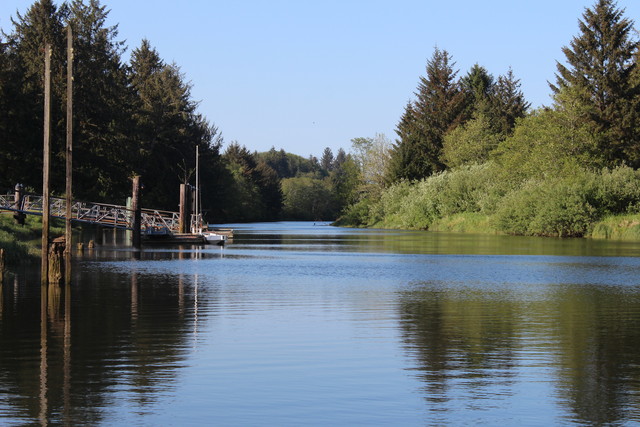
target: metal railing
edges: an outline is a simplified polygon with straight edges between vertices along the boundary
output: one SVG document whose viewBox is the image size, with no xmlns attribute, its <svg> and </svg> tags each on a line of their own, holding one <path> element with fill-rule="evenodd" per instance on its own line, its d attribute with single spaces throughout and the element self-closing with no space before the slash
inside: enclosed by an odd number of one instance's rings
<svg viewBox="0 0 640 427">
<path fill-rule="evenodd" d="M 71 219 L 75 221 L 102 225 L 109 227 L 133 230 L 133 223 L 134 211 L 123 206 L 113 205 L 101 203 L 74 201 L 71 208 Z M 141 227 L 144 234 L 166 234 L 179 232 L 179 213 L 175 212 L 149 209 L 141 209 Z M 43 207 L 43 197 L 39 195 L 24 195 L 21 200 L 16 200 L 14 193 L 0 195 L 0 210 L 5 210 L 37 215 L 42 215 Z M 50 197 L 50 213 L 51 217 L 66 218 L 66 200 L 62 198 Z"/>
</svg>

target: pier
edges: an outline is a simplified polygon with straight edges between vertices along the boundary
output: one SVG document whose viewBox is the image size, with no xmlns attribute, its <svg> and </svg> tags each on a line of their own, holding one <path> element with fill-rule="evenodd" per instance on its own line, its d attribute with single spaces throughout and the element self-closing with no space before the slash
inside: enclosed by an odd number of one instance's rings
<svg viewBox="0 0 640 427">
<path fill-rule="evenodd" d="M 135 210 L 124 206 L 92 202 L 74 201 L 71 206 L 71 220 L 75 222 L 97 224 L 106 227 L 134 230 Z M 180 226 L 181 222 L 180 213 L 168 211 L 140 208 L 140 231 L 143 236 L 163 236 L 171 237 L 180 234 Z M 0 211 L 11 211 L 19 215 L 43 215 L 43 196 L 28 194 L 23 195 L 17 192 L 0 195 Z M 65 198 L 49 197 L 50 216 L 55 218 L 66 219 L 67 205 Z M 200 215 L 192 214 L 190 220 L 192 227 L 201 220 Z"/>
</svg>

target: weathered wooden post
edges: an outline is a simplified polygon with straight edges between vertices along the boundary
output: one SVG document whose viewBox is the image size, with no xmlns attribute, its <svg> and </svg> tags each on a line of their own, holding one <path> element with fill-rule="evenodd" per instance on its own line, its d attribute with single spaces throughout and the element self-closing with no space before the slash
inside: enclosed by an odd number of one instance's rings
<svg viewBox="0 0 640 427">
<path fill-rule="evenodd" d="M 50 286 L 57 285 L 63 285 L 65 277 L 64 261 L 63 263 L 65 248 L 65 237 L 60 237 L 55 239 L 50 246 L 48 257 L 48 283 Z"/>
<path fill-rule="evenodd" d="M 51 81 L 50 76 L 51 48 L 50 44 L 45 44 L 45 65 L 44 88 L 44 123 L 43 172 L 42 208 L 43 210 L 42 219 L 41 280 L 41 284 L 46 284 L 48 279 L 48 267 L 49 237 L 49 222 L 50 208 L 49 204 L 50 184 L 50 115 Z"/>
<path fill-rule="evenodd" d="M 132 244 L 135 249 L 141 249 L 141 216 L 140 193 L 140 175 L 133 176 L 132 201 L 131 208 L 133 212 L 133 227 Z"/>
<path fill-rule="evenodd" d="M 188 184 L 180 184 L 180 194 L 179 217 L 179 233 L 187 233 L 189 232 L 191 217 L 190 200 L 190 192 L 188 189 Z"/>
<path fill-rule="evenodd" d="M 72 157 L 73 115 L 73 47 L 72 30 L 69 24 L 67 30 L 67 74 L 66 137 L 66 201 L 65 224 L 65 247 L 64 251 L 65 265 L 65 281 L 68 285 L 71 280 L 72 237 L 72 173 Z"/>
<path fill-rule="evenodd" d="M 14 199 L 14 203 L 16 210 L 22 210 L 24 207 L 24 188 L 22 184 L 18 183 L 15 187 Z M 24 225 L 26 216 L 23 212 L 16 211 L 13 216 L 16 222 L 20 225 Z"/>
</svg>

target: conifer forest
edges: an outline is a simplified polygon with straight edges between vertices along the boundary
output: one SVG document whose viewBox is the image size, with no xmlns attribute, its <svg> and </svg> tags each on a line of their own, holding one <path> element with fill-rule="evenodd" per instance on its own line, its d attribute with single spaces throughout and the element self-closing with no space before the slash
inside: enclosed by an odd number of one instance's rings
<svg viewBox="0 0 640 427">
<path fill-rule="evenodd" d="M 598 0 L 575 14 L 579 24 L 556 60 L 555 80 L 550 83 L 550 105 L 532 109 L 513 70 L 486 70 L 481 59 L 469 70 L 457 70 L 454 54 L 443 47 L 425 48 L 426 67 L 396 124 L 396 135 L 356 135 L 335 153 L 330 149 L 304 157 L 274 147 L 268 152 L 256 152 L 236 141 L 226 141 L 214 118 L 203 117 L 191 93 L 192 86 L 178 64 L 165 61 L 149 39 L 132 48 L 128 63 L 121 59 L 129 47 L 119 40 L 117 27 L 106 26 L 109 9 L 98 0 L 73 0 L 56 5 L 50 0 L 37 0 L 23 13 L 17 13 L 0 35 L 0 188 L 5 192 L 19 182 L 35 193 L 41 184 L 43 100 L 44 42 L 52 44 L 52 93 L 53 191 L 63 194 L 66 94 L 66 26 L 74 30 L 74 198 L 120 204 L 130 193 L 132 175 L 142 175 L 144 207 L 177 211 L 179 184 L 193 182 L 196 145 L 199 149 L 203 207 L 210 222 L 289 220 L 325 220 L 348 226 L 483 232 L 548 236 L 640 238 L 640 41 L 633 21 L 614 0 Z M 327 140 L 327 146 L 344 142 Z"/>
</svg>

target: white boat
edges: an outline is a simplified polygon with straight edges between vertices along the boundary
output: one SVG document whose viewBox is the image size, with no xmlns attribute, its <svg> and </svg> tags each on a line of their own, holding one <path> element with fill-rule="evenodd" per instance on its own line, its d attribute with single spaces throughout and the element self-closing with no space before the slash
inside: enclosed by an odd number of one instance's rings
<svg viewBox="0 0 640 427">
<path fill-rule="evenodd" d="M 221 245 L 225 244 L 227 240 L 227 236 L 220 234 L 218 234 L 212 231 L 201 231 L 200 234 L 204 239 L 206 243 L 211 244 L 216 244 Z"/>
<path fill-rule="evenodd" d="M 206 244 L 211 244 L 224 245 L 227 240 L 227 234 L 218 233 L 203 226 L 203 216 L 201 210 L 199 180 L 199 147 L 196 145 L 196 185 L 195 192 L 196 196 L 195 205 L 196 218 L 192 223 L 192 233 L 196 235 L 201 236 Z"/>
</svg>

